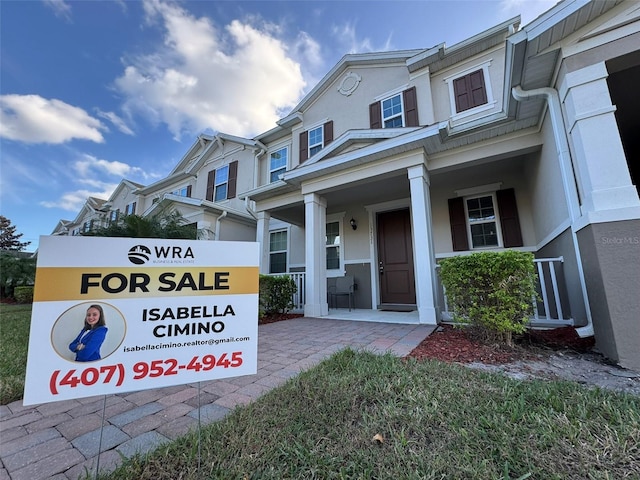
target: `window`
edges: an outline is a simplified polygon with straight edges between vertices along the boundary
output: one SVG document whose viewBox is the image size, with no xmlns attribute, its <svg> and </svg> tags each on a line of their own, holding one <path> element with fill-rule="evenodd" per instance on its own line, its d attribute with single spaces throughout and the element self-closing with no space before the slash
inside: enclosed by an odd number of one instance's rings
<svg viewBox="0 0 640 480">
<path fill-rule="evenodd" d="M 232 161 L 232 162 L 216 169 L 209 171 L 208 175 L 206 196 L 206 200 L 211 201 L 220 201 L 228 199 L 235 198 L 236 194 L 236 189 L 238 165 L 238 161 Z"/>
<path fill-rule="evenodd" d="M 382 101 L 382 121 L 385 128 L 403 127 L 403 110 L 401 97 L 400 93 L 388 99 Z"/>
<path fill-rule="evenodd" d="M 72 232 L 72 236 L 75 236 L 80 235 L 80 228 L 74 228 Z"/>
<path fill-rule="evenodd" d="M 269 169 L 270 181 L 271 183 L 279 180 L 280 175 L 284 173 L 286 170 L 288 162 L 288 147 L 284 147 L 270 154 L 270 162 Z"/>
<path fill-rule="evenodd" d="M 456 112 L 462 112 L 487 103 L 487 95 L 485 86 L 483 70 L 478 70 L 459 78 L 453 80 L 453 85 L 456 107 Z"/>
<path fill-rule="evenodd" d="M 472 248 L 495 247 L 500 245 L 497 226 L 497 217 L 495 212 L 493 195 L 479 197 L 466 199 L 466 209 Z"/>
<path fill-rule="evenodd" d="M 136 206 L 136 202 L 132 202 L 125 207 L 125 215 L 130 215 L 135 213 Z"/>
<path fill-rule="evenodd" d="M 301 133 L 299 142 L 300 163 L 304 162 L 310 157 L 319 152 L 323 148 L 333 141 L 333 121 L 329 121 L 320 126 L 314 127 Z"/>
<path fill-rule="evenodd" d="M 190 197 L 191 195 L 191 185 L 189 185 L 173 191 L 172 194 L 177 196 L 186 197 Z"/>
<path fill-rule="evenodd" d="M 490 80 L 489 68 L 491 64 L 491 60 L 480 65 L 476 65 L 446 78 L 444 80 L 448 85 L 452 115 L 462 117 L 493 108 L 496 102 L 493 98 Z"/>
<path fill-rule="evenodd" d="M 370 129 L 386 128 L 409 127 L 419 126 L 416 88 L 412 87 L 398 93 L 391 93 L 373 103 L 369 106 L 370 114 Z"/>
<path fill-rule="evenodd" d="M 228 166 L 224 166 L 216 170 L 216 177 L 214 187 L 214 201 L 218 201 L 223 200 L 227 198 L 227 193 L 228 172 Z"/>
<path fill-rule="evenodd" d="M 93 220 L 87 220 L 89 221 L 85 221 L 82 228 L 82 232 L 85 233 L 89 232 L 92 230 L 93 224 Z"/>
<path fill-rule="evenodd" d="M 109 223 L 112 224 L 117 222 L 118 221 L 119 213 L 119 209 L 115 210 L 113 210 L 110 212 Z"/>
<path fill-rule="evenodd" d="M 309 131 L 308 140 L 309 156 L 312 156 L 323 148 L 323 127 L 321 126 Z"/>
<path fill-rule="evenodd" d="M 270 243 L 269 248 L 270 258 L 269 273 L 275 274 L 276 273 L 286 273 L 287 269 L 287 230 L 283 230 L 279 231 L 270 232 Z"/>
<path fill-rule="evenodd" d="M 343 225 L 344 212 L 336 214 L 328 215 L 326 222 L 326 235 L 325 239 L 326 259 L 326 268 L 328 277 L 335 277 L 344 275 L 343 267 L 344 265 L 343 232 Z"/>
<path fill-rule="evenodd" d="M 453 250 L 458 251 L 496 247 L 522 247 L 523 243 L 514 189 L 504 189 L 491 192 L 481 187 L 480 192 L 474 188 L 474 192 L 467 196 L 459 196 L 448 200 Z M 459 195 L 465 191 L 458 191 Z"/>
</svg>

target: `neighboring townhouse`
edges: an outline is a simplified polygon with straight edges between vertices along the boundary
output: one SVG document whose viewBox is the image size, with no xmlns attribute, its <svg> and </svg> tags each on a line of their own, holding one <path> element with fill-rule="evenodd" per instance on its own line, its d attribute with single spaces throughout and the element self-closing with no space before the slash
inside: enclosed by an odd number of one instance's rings
<svg viewBox="0 0 640 480">
<path fill-rule="evenodd" d="M 638 101 L 633 88 L 640 84 L 640 7 L 635 1 L 563 1 L 523 29 L 517 17 L 453 46 L 438 45 L 430 49 L 346 55 L 274 129 L 255 138 L 268 147 L 259 160 L 258 187 L 241 195 L 255 202 L 258 241 L 263 245 L 262 273 L 304 272 L 305 314 L 314 317 L 328 315 L 327 292 L 335 278 L 346 275 L 356 278 L 356 307 L 371 309 L 417 309 L 420 323 L 435 324 L 448 312 L 437 276 L 438 259 L 478 251 L 512 248 L 534 252 L 542 281 L 543 305 L 538 305 L 537 320 L 546 325 L 574 324 L 582 336 L 596 335 L 598 349 L 623 366 L 640 369 L 640 311 L 637 287 L 640 283 L 640 202 L 638 198 Z"/>
<path fill-rule="evenodd" d="M 124 179 L 118 185 L 102 208 L 105 214 L 105 218 L 104 227 L 114 223 L 124 216 L 132 214 L 139 214 L 137 190 L 144 187 L 144 185 Z"/>
<path fill-rule="evenodd" d="M 105 214 L 104 207 L 106 200 L 95 197 L 88 197 L 76 217 L 73 221 L 60 220 L 51 235 L 68 235 L 72 236 L 87 233 L 97 228 L 104 226 L 107 218 Z"/>
<path fill-rule="evenodd" d="M 106 205 L 86 206 L 74 222 L 61 221 L 55 230 L 78 229 L 100 208 L 147 215 L 175 209 L 198 228 L 200 239 L 258 241 L 262 244 L 261 274 L 291 273 L 299 285 L 305 316 L 318 317 L 329 314 L 328 292 L 340 277 L 354 277 L 356 309 L 417 310 L 416 321 L 433 325 L 448 317 L 446 298 L 437 276 L 439 259 L 481 251 L 516 249 L 535 253 L 542 297 L 536 304 L 534 324 L 546 326 L 574 325 L 581 336 L 595 335 L 599 350 L 623 366 L 640 370 L 640 202 L 638 195 L 640 144 L 640 97 L 634 93 L 640 82 L 640 4 L 622 0 L 564 0 L 522 29 L 519 16 L 450 47 L 346 55 L 274 128 L 249 140 L 224 134 L 201 135 L 170 174 L 153 185 L 127 190 L 127 205 L 117 204 L 120 193 L 115 193 Z"/>
<path fill-rule="evenodd" d="M 256 221 L 246 202 L 238 197 L 238 192 L 249 190 L 254 187 L 256 156 L 263 148 L 258 142 L 221 133 L 215 136 L 200 135 L 193 145 L 167 177 L 146 187 L 138 188 L 137 193 L 139 201 L 139 214 L 146 216 L 162 212 L 178 211 L 188 222 L 197 228 L 199 240 L 222 240 L 255 241 L 255 229 Z"/>
</svg>

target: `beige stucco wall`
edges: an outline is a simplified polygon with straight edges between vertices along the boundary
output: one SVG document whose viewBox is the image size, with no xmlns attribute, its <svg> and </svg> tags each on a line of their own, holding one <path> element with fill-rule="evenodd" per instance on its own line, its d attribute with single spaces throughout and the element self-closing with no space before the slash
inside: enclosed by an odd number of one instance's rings
<svg viewBox="0 0 640 480">
<path fill-rule="evenodd" d="M 527 180 L 523 174 L 523 161 L 500 161 L 500 173 L 494 173 L 494 169 L 486 170 L 481 166 L 442 175 L 433 175 L 431 183 L 431 197 L 434 245 L 436 255 L 445 255 L 453 253 L 448 206 L 448 199 L 456 197 L 456 190 L 478 187 L 495 183 L 500 183 L 500 189 L 514 188 L 524 246 L 531 248 L 535 247 L 536 241 L 534 226 L 532 220 L 532 208 L 528 191 Z"/>
<path fill-rule="evenodd" d="M 530 160 L 526 162 L 524 174 L 528 180 L 528 189 L 530 197 L 532 221 L 534 227 L 536 244 L 541 242 L 569 220 L 569 212 L 565 198 L 557 151 L 550 119 L 547 114 L 540 133 L 543 138 L 543 144 L 540 152 L 530 154 Z"/>
</svg>

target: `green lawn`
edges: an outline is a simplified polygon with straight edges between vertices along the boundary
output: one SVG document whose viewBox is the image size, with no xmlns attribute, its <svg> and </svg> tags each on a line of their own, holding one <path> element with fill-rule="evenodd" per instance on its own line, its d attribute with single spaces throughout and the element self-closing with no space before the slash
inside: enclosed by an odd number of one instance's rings
<svg viewBox="0 0 640 480">
<path fill-rule="evenodd" d="M 195 433 L 161 448 L 150 456 L 131 459 L 106 479 L 201 479 L 281 479 L 285 478 L 350 479 L 596 479 L 640 478 L 640 399 L 631 395 L 586 388 L 569 382 L 519 381 L 458 366 L 428 361 L 420 362 L 345 350 L 267 394 L 253 404 L 237 409 L 225 419 L 203 429 L 200 468 L 198 472 L 197 437 Z M 383 442 L 372 440 L 377 433 L 382 436 Z"/>
<path fill-rule="evenodd" d="M 31 304 L 21 305 L 11 305 L 0 303 L 0 404 L 4 405 L 13 401 L 21 399 L 23 395 L 31 312 Z"/>
<path fill-rule="evenodd" d="M 640 397 L 584 387 L 570 382 L 522 381 L 434 361 L 420 362 L 345 350 L 245 407 L 238 408 L 225 419 L 202 429 L 200 471 L 198 467 L 196 432 L 159 449 L 150 456 L 130 458 L 115 472 L 103 478 L 116 479 L 253 479 L 313 478 L 324 479 L 517 479 L 640 479 Z M 0 391 L 2 404 L 22 398 L 27 350 L 31 305 L 0 305 Z M 376 434 L 382 435 L 382 442 L 372 440 Z"/>
</svg>

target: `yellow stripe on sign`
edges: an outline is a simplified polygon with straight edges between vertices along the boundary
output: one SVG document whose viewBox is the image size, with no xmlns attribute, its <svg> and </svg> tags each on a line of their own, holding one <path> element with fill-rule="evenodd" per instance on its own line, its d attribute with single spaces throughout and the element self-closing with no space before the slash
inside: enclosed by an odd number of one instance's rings
<svg viewBox="0 0 640 480">
<path fill-rule="evenodd" d="M 141 298 L 244 294 L 258 294 L 258 267 L 179 267 L 175 268 L 159 267 L 146 268 L 124 267 L 107 268 L 101 267 L 77 267 L 73 268 L 55 267 L 37 267 L 34 296 L 34 301 L 93 300 L 115 298 Z"/>
</svg>

